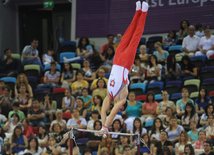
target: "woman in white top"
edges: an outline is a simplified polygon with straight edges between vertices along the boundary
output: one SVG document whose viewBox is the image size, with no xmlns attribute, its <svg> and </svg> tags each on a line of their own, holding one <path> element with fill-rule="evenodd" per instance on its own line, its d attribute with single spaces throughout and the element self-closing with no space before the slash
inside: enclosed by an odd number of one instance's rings
<svg viewBox="0 0 214 155">
<path fill-rule="evenodd" d="M 175 144 L 175 154 L 178 155 L 183 154 L 184 153 L 184 149 L 187 144 L 191 144 L 191 142 L 189 142 L 188 136 L 186 132 L 185 131 L 181 131 L 181 134 L 180 132 L 178 143 Z"/>
<path fill-rule="evenodd" d="M 42 152 L 42 150 L 39 146 L 39 144 L 37 138 L 34 136 L 33 136 L 29 138 L 28 143 L 29 144 L 27 149 L 24 150 L 24 154 L 27 153 L 29 153 L 33 155 L 40 155 Z"/>
<path fill-rule="evenodd" d="M 158 141 L 160 141 L 160 134 L 161 130 L 164 130 L 164 128 L 162 124 L 162 122 L 160 118 L 156 118 L 153 123 L 153 125 L 149 133 L 150 137 L 151 144 L 152 143 L 154 144 Z"/>
<path fill-rule="evenodd" d="M 210 55 L 214 54 L 214 36 L 210 34 L 212 33 L 211 32 L 209 26 L 205 27 L 204 30 L 205 36 L 201 38 L 199 45 L 199 50 L 201 51 L 197 51 L 195 54 L 195 56 L 206 55 L 209 60 Z"/>
<path fill-rule="evenodd" d="M 74 107 L 75 99 L 72 95 L 71 97 L 71 90 L 70 89 L 66 89 L 65 92 L 65 97 L 63 97 L 62 102 L 62 108 L 64 112 L 70 112 L 71 108 L 73 108 Z"/>
<path fill-rule="evenodd" d="M 38 141 L 40 147 L 44 147 L 48 145 L 47 142 L 48 144 L 48 135 L 45 127 L 44 126 L 40 126 L 39 125 L 38 130 L 39 133 L 37 137 Z"/>
</svg>

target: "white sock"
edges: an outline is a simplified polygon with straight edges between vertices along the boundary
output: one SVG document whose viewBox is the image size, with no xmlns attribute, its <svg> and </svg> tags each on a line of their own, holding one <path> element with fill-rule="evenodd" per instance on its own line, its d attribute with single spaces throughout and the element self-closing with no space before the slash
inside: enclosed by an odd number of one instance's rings
<svg viewBox="0 0 214 155">
<path fill-rule="evenodd" d="M 141 3 L 142 2 L 138 1 L 136 3 L 136 11 L 140 10 L 141 8 Z"/>
<path fill-rule="evenodd" d="M 143 12 L 147 12 L 148 11 L 148 7 L 149 7 L 148 3 L 144 2 L 142 2 L 142 10 Z"/>
<path fill-rule="evenodd" d="M 81 57 L 77 56 L 79 57 L 76 57 L 68 59 L 65 57 L 63 57 L 63 60 L 66 62 L 73 62 L 81 59 Z"/>
</svg>

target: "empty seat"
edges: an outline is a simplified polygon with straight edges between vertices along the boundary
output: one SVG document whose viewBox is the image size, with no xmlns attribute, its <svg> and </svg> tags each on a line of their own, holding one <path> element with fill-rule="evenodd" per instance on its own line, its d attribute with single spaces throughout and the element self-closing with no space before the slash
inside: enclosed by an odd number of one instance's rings
<svg viewBox="0 0 214 155">
<path fill-rule="evenodd" d="M 134 91 L 136 95 L 137 96 L 145 94 L 146 88 L 146 84 L 144 83 L 135 83 L 130 86 L 130 91 Z"/>
</svg>

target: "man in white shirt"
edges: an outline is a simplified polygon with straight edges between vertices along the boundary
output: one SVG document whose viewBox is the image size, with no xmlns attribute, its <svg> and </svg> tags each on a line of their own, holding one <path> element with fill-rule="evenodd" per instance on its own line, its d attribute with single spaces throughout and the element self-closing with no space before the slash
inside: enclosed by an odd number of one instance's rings
<svg viewBox="0 0 214 155">
<path fill-rule="evenodd" d="M 183 39 L 182 47 L 183 53 L 176 54 L 176 58 L 178 56 L 183 56 L 188 55 L 190 58 L 194 56 L 195 52 L 197 51 L 199 46 L 200 38 L 193 34 L 195 34 L 195 27 L 192 25 L 190 25 L 188 31 L 188 33 L 189 35 Z"/>
</svg>

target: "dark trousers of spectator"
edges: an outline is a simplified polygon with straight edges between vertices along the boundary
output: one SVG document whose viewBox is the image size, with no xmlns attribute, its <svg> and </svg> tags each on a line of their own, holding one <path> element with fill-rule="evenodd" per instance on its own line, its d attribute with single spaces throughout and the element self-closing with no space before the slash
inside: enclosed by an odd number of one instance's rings
<svg viewBox="0 0 214 155">
<path fill-rule="evenodd" d="M 45 126 L 45 123 L 42 121 L 38 122 L 40 121 L 32 121 L 34 122 L 30 122 L 30 125 L 33 127 Z"/>
</svg>

